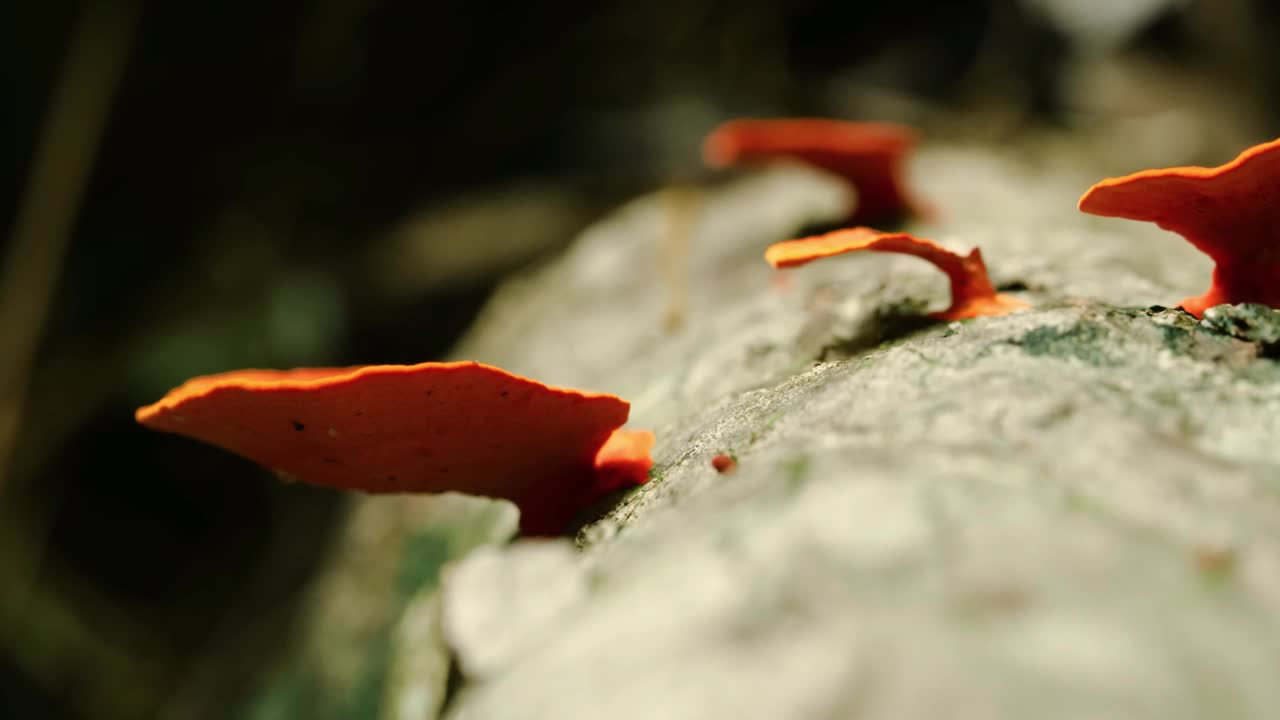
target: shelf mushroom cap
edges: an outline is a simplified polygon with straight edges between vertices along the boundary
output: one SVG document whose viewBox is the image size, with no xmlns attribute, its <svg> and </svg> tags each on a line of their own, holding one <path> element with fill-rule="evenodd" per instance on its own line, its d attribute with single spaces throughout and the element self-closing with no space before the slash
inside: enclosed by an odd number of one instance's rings
<svg viewBox="0 0 1280 720">
<path fill-rule="evenodd" d="M 1086 191 L 1077 205 L 1081 211 L 1095 215 L 1153 222 L 1160 227 L 1179 234 L 1215 262 L 1210 288 L 1203 295 L 1182 299 L 1180 306 L 1199 318 L 1207 308 L 1220 304 L 1257 303 L 1280 308 L 1280 139 L 1248 148 L 1232 161 L 1217 167 L 1178 167 L 1148 170 L 1099 182 Z"/>
<path fill-rule="evenodd" d="M 569 517 L 610 488 L 644 481 L 649 446 L 610 440 L 629 417 L 629 403 L 611 395 L 556 388 L 475 361 L 338 368 L 309 368 L 289 370 L 243 370 L 192 379 L 136 413 L 137 421 L 151 429 L 180 434 L 226 449 L 272 470 L 285 479 L 373 493 L 438 492 L 454 491 L 510 499 L 520 508 L 524 531 L 541 535 L 558 532 Z M 612 486 L 599 489 L 598 455 L 609 447 L 607 482 Z M 616 472 L 618 465 L 633 468 L 630 472 Z"/>
<path fill-rule="evenodd" d="M 980 251 L 977 247 L 965 255 L 959 254 L 933 241 L 904 233 L 887 233 L 864 227 L 836 230 L 822 235 L 781 242 L 770 246 L 765 253 L 766 260 L 776 268 L 796 267 L 816 260 L 859 251 L 891 252 L 916 256 L 932 263 L 948 276 L 951 292 L 951 304 L 946 310 L 931 314 L 935 319 L 956 320 L 987 316 L 1000 316 L 1028 307 L 1027 303 L 1008 295 L 998 293 L 990 280 Z"/>
<path fill-rule="evenodd" d="M 909 127 L 890 123 L 867 123 L 818 118 L 785 118 L 781 119 L 735 119 L 718 126 L 704 139 L 702 150 L 704 161 L 711 167 L 721 167 L 793 159 L 821 168 L 843 178 L 856 189 L 857 204 L 849 219 L 850 223 L 861 224 L 893 220 L 912 213 L 927 214 L 927 210 L 910 196 L 904 180 L 906 160 L 917 143 L 917 133 Z"/>
</svg>

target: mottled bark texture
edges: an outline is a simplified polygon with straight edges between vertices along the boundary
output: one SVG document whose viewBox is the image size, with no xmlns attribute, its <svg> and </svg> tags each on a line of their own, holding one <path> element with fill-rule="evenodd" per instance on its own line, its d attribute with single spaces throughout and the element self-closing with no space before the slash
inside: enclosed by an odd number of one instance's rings
<svg viewBox="0 0 1280 720">
<path fill-rule="evenodd" d="M 445 717 L 455 720 L 613 718 L 1127 718 L 1270 717 L 1280 700 L 1280 367 L 1275 360 L 1277 314 L 1260 308 L 1222 309 L 1201 322 L 1170 306 L 1205 283 L 1210 263 L 1179 238 L 1147 225 L 1080 215 L 1074 201 L 1098 176 L 1068 149 L 1025 158 L 943 146 L 925 150 L 911 168 L 915 187 L 938 211 L 935 226 L 908 228 L 950 244 L 980 245 L 996 285 L 1032 303 L 1032 310 L 1003 317 L 939 324 L 918 316 L 946 305 L 946 277 L 918 259 L 875 254 L 828 260 L 778 275 L 761 258 L 765 246 L 841 214 L 842 189 L 829 178 L 799 169 L 770 171 L 703 194 L 688 242 L 685 323 L 673 331 L 664 322 L 670 285 L 660 274 L 669 206 L 661 194 L 635 201 L 581 236 L 559 261 L 507 284 L 456 354 L 555 384 L 610 391 L 633 401 L 632 425 L 659 433 L 653 480 L 586 521 L 576 543 L 489 545 L 447 570 L 439 596 L 440 632 L 458 664 Z M 393 717 L 414 685 L 384 686 L 381 717 Z M 721 475 L 710 463 L 721 452 L 737 458 L 736 471 Z"/>
</svg>

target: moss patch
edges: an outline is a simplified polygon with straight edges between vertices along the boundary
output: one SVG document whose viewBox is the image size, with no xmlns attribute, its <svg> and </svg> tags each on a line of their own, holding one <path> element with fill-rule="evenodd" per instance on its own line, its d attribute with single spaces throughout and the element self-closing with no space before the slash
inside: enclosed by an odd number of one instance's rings
<svg viewBox="0 0 1280 720">
<path fill-rule="evenodd" d="M 1030 330 L 1019 338 L 1009 341 L 1028 354 L 1034 356 L 1045 356 L 1063 359 L 1073 359 L 1098 367 L 1112 367 L 1122 364 L 1106 352 L 1105 344 L 1108 334 L 1105 327 L 1094 323 L 1078 322 L 1067 327 L 1045 326 Z"/>
</svg>

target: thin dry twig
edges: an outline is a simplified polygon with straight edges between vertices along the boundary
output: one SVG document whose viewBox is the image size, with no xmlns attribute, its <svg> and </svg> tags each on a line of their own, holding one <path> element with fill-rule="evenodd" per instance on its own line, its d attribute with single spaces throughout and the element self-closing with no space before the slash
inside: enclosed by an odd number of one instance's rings
<svg viewBox="0 0 1280 720">
<path fill-rule="evenodd" d="M 34 153 L 27 187 L 12 231 L 10 253 L 0 272 L 0 336 L 5 339 L 6 351 L 0 354 L 0 492 L 5 488 L 6 472 L 10 467 L 33 362 L 64 261 L 76 213 L 81 202 L 131 44 L 137 10 L 137 0 L 88 4 L 70 41 L 66 62 L 58 79 L 42 136 Z"/>
<path fill-rule="evenodd" d="M 74 621 L 74 616 L 37 590 L 34 580 L 40 576 L 47 528 L 40 518 L 14 507 L 9 480 L 34 362 L 67 252 L 71 234 L 132 43 L 139 9 L 139 0 L 89 0 L 69 40 L 65 63 L 54 87 L 41 138 L 34 151 L 28 181 L 12 231 L 9 254 L 0 270 L 0 334 L 5 349 L 0 354 L 0 509 L 7 517 L 0 525 L 5 583 L 0 592 L 0 613 L 24 619 L 27 624 L 1 638 L 6 656 L 23 666 L 31 678 L 64 688 L 67 667 L 49 651 L 49 632 L 56 632 L 64 646 L 59 651 L 78 657 L 113 658 L 115 649 Z M 105 665 L 113 670 L 77 684 L 78 706 L 124 717 L 136 711 L 137 694 L 119 692 L 118 678 L 129 675 L 118 658 Z"/>
<path fill-rule="evenodd" d="M 660 272 L 666 291 L 666 306 L 664 310 L 664 328 L 667 333 L 677 332 L 684 324 L 688 312 L 689 298 L 689 264 L 694 226 L 702 201 L 701 190 L 693 185 L 677 184 L 668 188 L 664 193 L 665 224 L 659 250 Z"/>
</svg>

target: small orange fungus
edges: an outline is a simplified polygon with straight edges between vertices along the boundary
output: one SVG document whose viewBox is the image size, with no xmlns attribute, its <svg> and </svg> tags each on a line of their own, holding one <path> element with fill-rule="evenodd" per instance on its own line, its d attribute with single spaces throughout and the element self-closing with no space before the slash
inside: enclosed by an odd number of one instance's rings
<svg viewBox="0 0 1280 720">
<path fill-rule="evenodd" d="M 917 133 L 909 127 L 888 123 L 862 123 L 820 118 L 793 118 L 789 119 L 736 119 L 720 125 L 705 138 L 702 148 L 704 162 L 713 167 L 760 163 L 784 159 L 798 160 L 832 172 L 848 181 L 857 190 L 857 207 L 848 221 L 859 224 L 893 220 L 923 209 L 910 196 L 903 181 L 905 161 L 917 142 Z"/>
<path fill-rule="evenodd" d="M 552 387 L 474 361 L 325 369 L 245 370 L 196 378 L 175 389 L 157 403 L 138 409 L 136 419 L 151 429 L 185 435 L 248 458 L 280 475 L 319 485 L 377 493 L 457 491 L 512 500 L 521 510 L 521 527 L 527 534 L 555 534 L 577 512 L 609 489 L 645 482 L 652 434 L 619 430 L 629 416 L 629 403 L 614 396 Z"/>
<path fill-rule="evenodd" d="M 711 465 L 718 473 L 725 474 L 732 472 L 736 469 L 737 463 L 734 457 L 728 454 L 721 453 L 713 457 L 711 461 Z"/>
<path fill-rule="evenodd" d="M 1000 316 L 1027 307 L 1025 302 L 997 292 L 990 280 L 979 249 L 975 247 L 968 255 L 960 255 L 931 240 L 919 238 L 905 233 L 886 233 L 864 227 L 839 230 L 821 235 L 778 243 L 767 248 L 765 259 L 776 268 L 794 267 L 816 260 L 846 253 L 866 250 L 907 254 L 927 260 L 945 273 L 949 277 L 952 299 L 950 307 L 930 316 L 942 320 L 956 320 L 987 316 Z"/>
<path fill-rule="evenodd" d="M 596 490 L 602 493 L 645 483 L 649 472 L 653 465 L 651 452 L 655 442 L 655 436 L 651 431 L 616 430 L 599 450 L 595 456 Z"/>
<path fill-rule="evenodd" d="M 1206 309 L 1219 304 L 1259 303 L 1280 309 L 1280 139 L 1247 149 L 1229 163 L 1213 168 L 1187 167 L 1147 170 L 1126 176 L 1103 180 L 1089 189 L 1080 199 L 1078 209 L 1089 214 L 1154 222 L 1162 228 L 1179 234 L 1215 262 L 1211 285 L 1205 294 L 1181 300 L 1181 307 L 1200 318 Z"/>
</svg>

